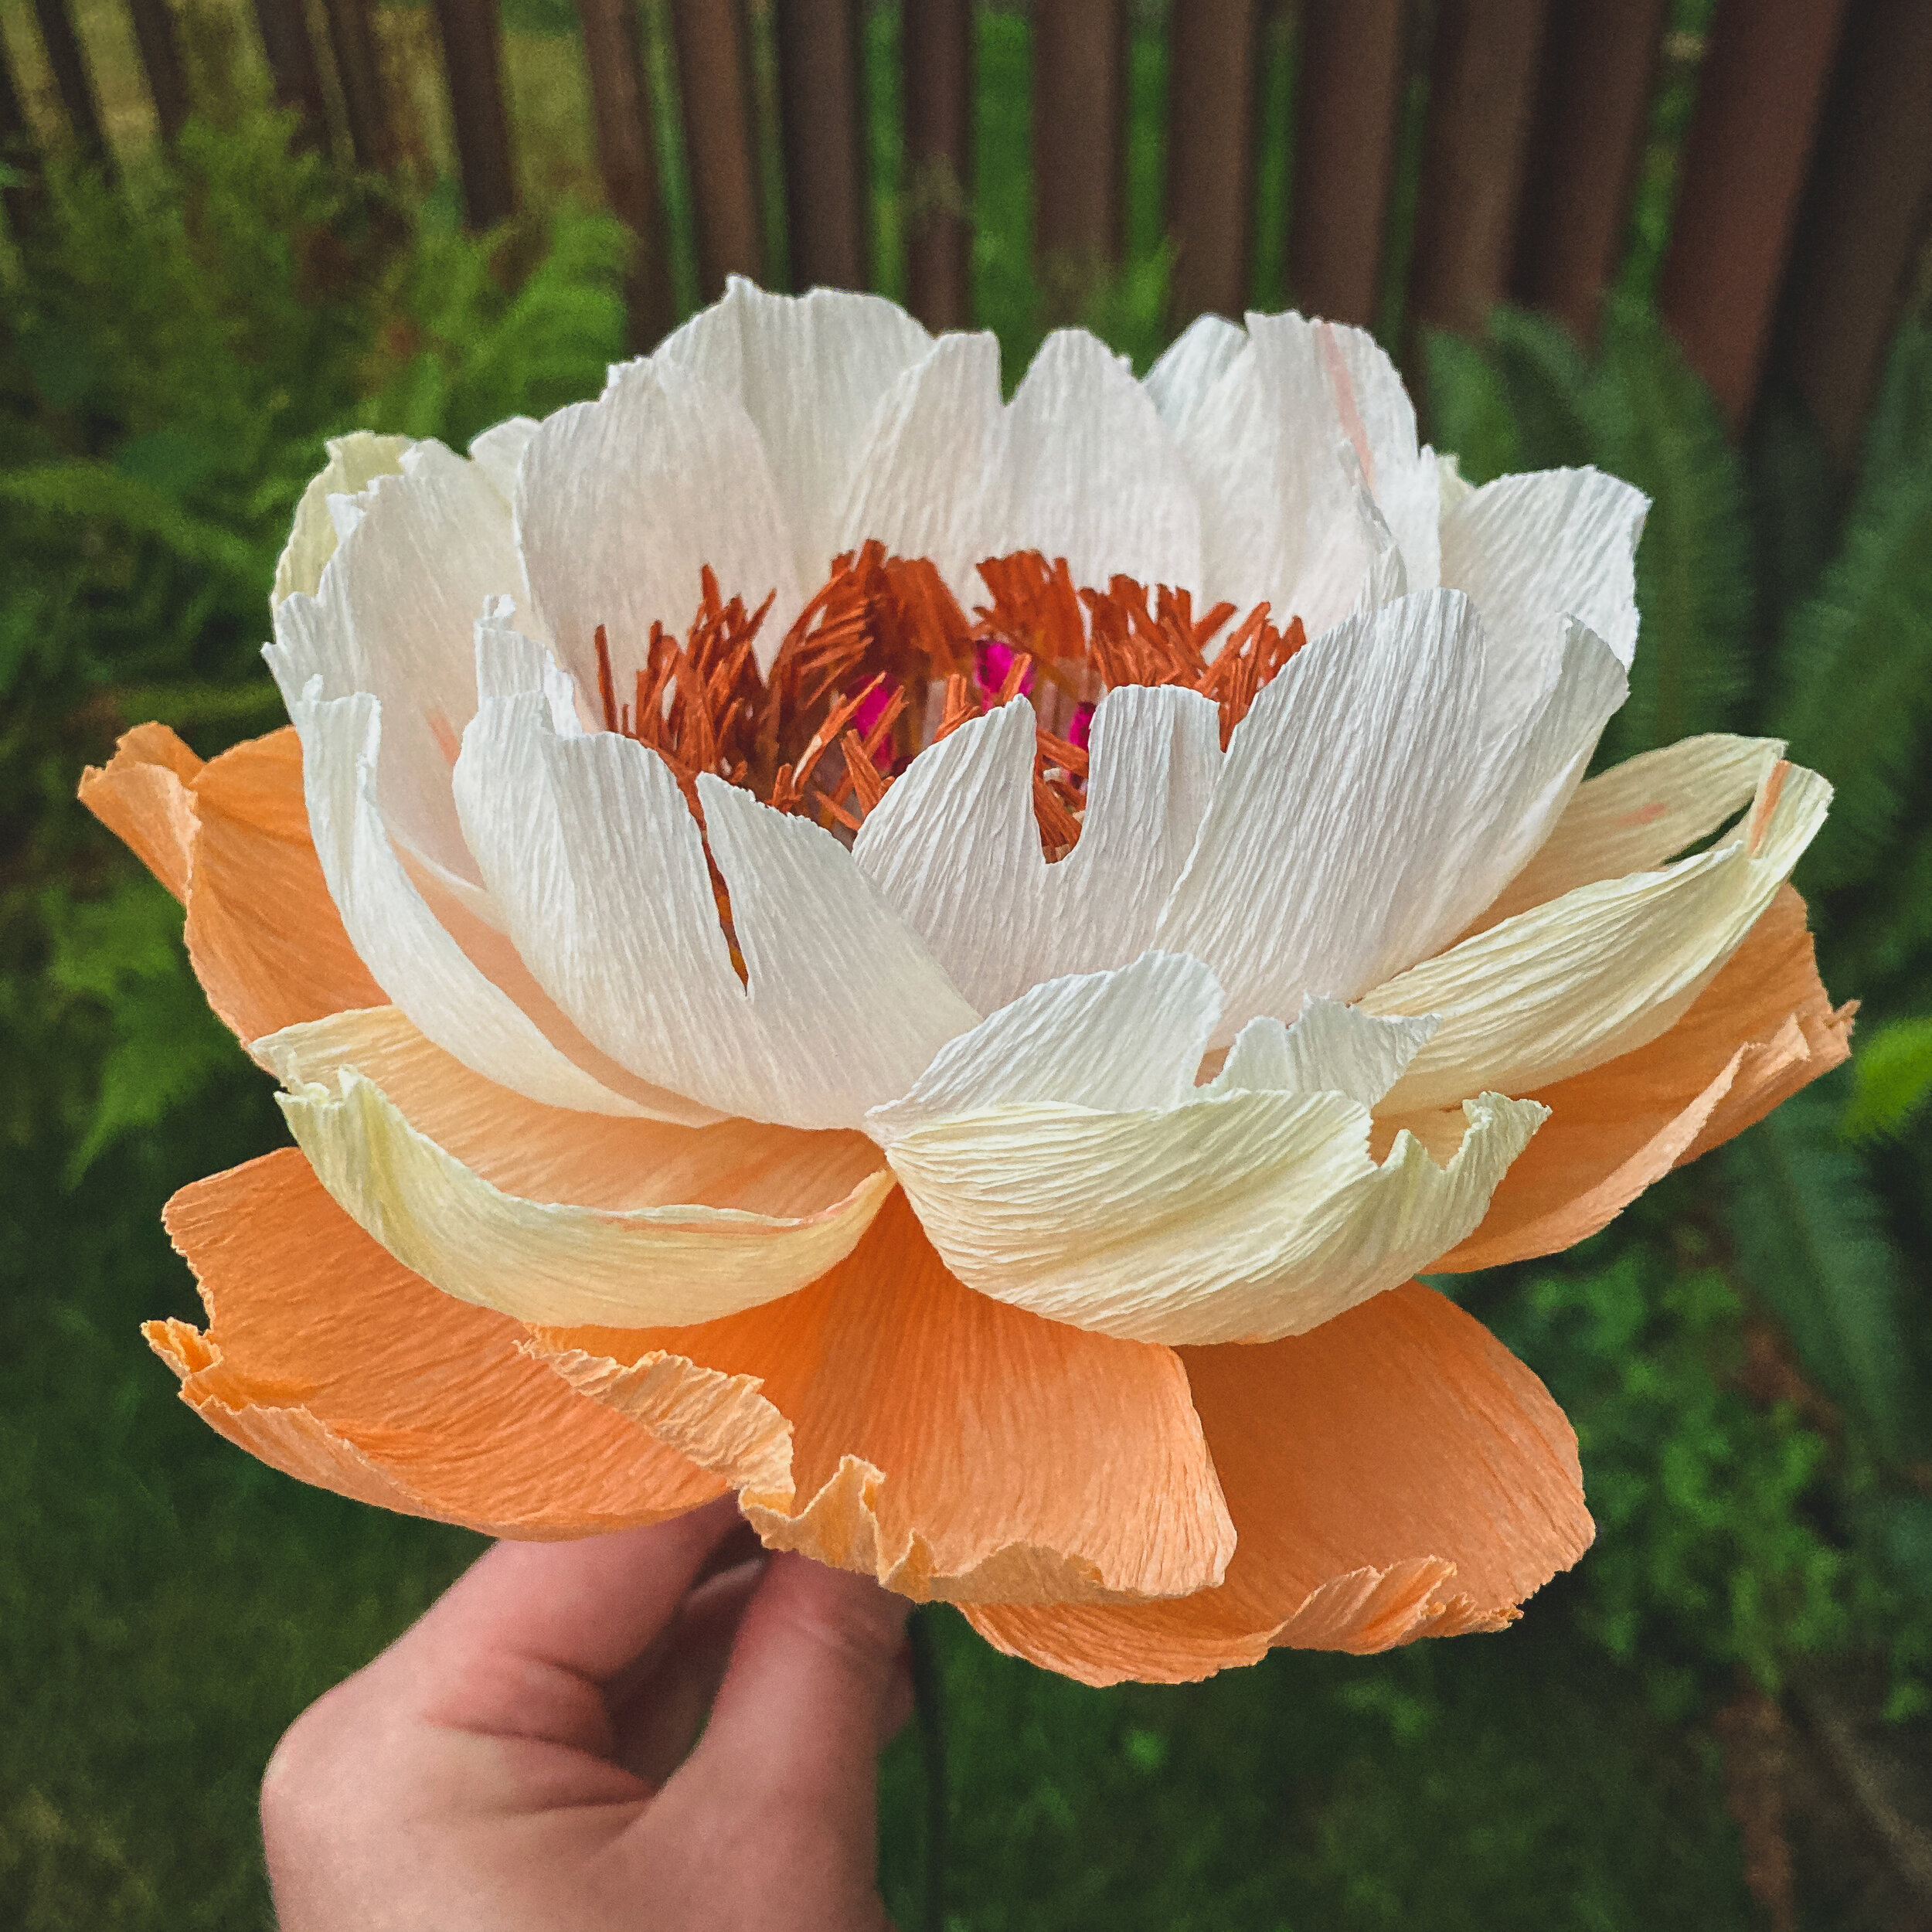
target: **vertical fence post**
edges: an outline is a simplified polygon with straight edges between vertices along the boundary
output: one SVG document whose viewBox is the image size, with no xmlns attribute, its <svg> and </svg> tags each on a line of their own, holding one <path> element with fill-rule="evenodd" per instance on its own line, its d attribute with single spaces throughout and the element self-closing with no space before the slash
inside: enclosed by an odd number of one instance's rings
<svg viewBox="0 0 1932 1932">
<path fill-rule="evenodd" d="M 1170 46 L 1171 110 L 1167 185 L 1167 230 L 1175 247 L 1170 315 L 1177 325 L 1209 310 L 1238 317 L 1246 307 L 1249 277 L 1261 9 L 1255 0 L 1196 0 L 1173 10 Z"/>
<path fill-rule="evenodd" d="M 740 0 L 672 0 L 671 8 L 686 147 L 696 219 L 700 292 L 707 301 L 719 296 L 730 273 L 761 277 L 762 253 L 757 156 L 752 113 L 748 37 Z"/>
<path fill-rule="evenodd" d="M 1733 427 L 1742 427 L 1755 402 L 1777 294 L 1798 209 L 1806 166 L 1845 11 L 1843 0 L 1719 0 L 1683 158 L 1677 209 L 1660 284 L 1660 309 L 1692 366 L 1709 385 Z"/>
<path fill-rule="evenodd" d="M 16 240 L 27 233 L 39 200 L 40 158 L 4 39 L 0 37 L 0 167 L 5 167 L 14 178 L 0 190 L 0 201 Z"/>
<path fill-rule="evenodd" d="M 80 148 L 89 159 L 105 163 L 111 158 L 93 82 L 66 0 L 35 0 L 35 11 L 48 62 L 72 132 Z"/>
<path fill-rule="evenodd" d="M 1032 65 L 1035 247 L 1049 314 L 1058 320 L 1072 319 L 1095 277 L 1120 259 L 1124 238 L 1124 144 L 1126 85 L 1126 21 L 1124 0 L 1037 0 L 1033 9 Z"/>
<path fill-rule="evenodd" d="M 1806 404 L 1837 462 L 1848 468 L 1854 460 L 1917 253 L 1932 223 L 1932 9 L 1920 0 L 1855 0 L 1811 182 L 1785 284 L 1784 312 L 1775 358 Z"/>
<path fill-rule="evenodd" d="M 1374 321 L 1403 80 L 1404 0 L 1303 0 L 1296 145 L 1287 258 L 1288 283 L 1293 300 L 1311 313 L 1366 327 Z"/>
<path fill-rule="evenodd" d="M 863 289 L 868 284 L 868 173 L 862 77 L 862 22 L 859 0 L 777 0 L 776 17 L 779 90 L 791 276 L 793 287 L 801 291 L 815 285 Z"/>
<path fill-rule="evenodd" d="M 907 259 L 910 306 L 930 328 L 956 328 L 968 325 L 971 313 L 970 188 L 972 171 L 972 9 L 971 0 L 904 0 L 903 36 L 904 121 L 907 174 Z"/>
<path fill-rule="evenodd" d="M 359 167 L 377 172 L 387 170 L 394 162 L 394 145 L 379 53 L 369 0 L 325 0 L 329 35 L 355 160 Z"/>
<path fill-rule="evenodd" d="M 1594 337 L 1602 296 L 1616 269 L 1638 172 L 1665 14 L 1665 0 L 1570 0 L 1553 11 L 1536 133 L 1532 147 L 1515 279 L 1518 298 L 1554 313 L 1581 341 Z"/>
<path fill-rule="evenodd" d="M 577 0 L 590 86 L 599 162 L 609 206 L 634 237 L 627 283 L 627 302 L 631 347 L 647 351 L 668 330 L 674 316 L 666 230 L 658 183 L 653 124 L 638 34 L 638 21 L 630 0 Z"/>
<path fill-rule="evenodd" d="M 172 145 L 188 116 L 189 103 L 179 38 L 168 0 L 128 0 L 128 7 L 139 53 L 163 141 Z"/>
<path fill-rule="evenodd" d="M 327 146 L 328 134 L 320 70 L 301 0 L 254 0 L 255 12 L 278 104 L 296 111 L 300 124 L 297 139 L 299 145 L 318 148 Z"/>
<path fill-rule="evenodd" d="M 1421 325 L 1474 331 L 1505 294 L 1512 260 L 1518 206 L 1531 128 L 1548 0 L 1443 0 L 1438 7 L 1410 286 L 1411 317 Z"/>
<path fill-rule="evenodd" d="M 515 211 L 517 196 L 502 74 L 500 22 L 496 0 L 435 0 L 468 226 L 480 232 L 507 218 Z"/>
</svg>

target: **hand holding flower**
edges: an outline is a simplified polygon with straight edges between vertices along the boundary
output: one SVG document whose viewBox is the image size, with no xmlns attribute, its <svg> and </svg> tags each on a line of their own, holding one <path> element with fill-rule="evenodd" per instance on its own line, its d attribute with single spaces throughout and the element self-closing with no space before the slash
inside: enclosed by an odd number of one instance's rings
<svg viewBox="0 0 1932 1932">
<path fill-rule="evenodd" d="M 309 1709 L 283 1739 L 264 1778 L 262 1822 L 283 1932 L 463 1927 L 466 1932 L 748 1931 L 781 1925 L 799 1932 L 857 1932 L 887 1923 L 876 1888 L 876 1754 L 910 1705 L 902 1655 L 905 1604 L 864 1580 L 789 1556 L 733 1562 L 738 1515 L 723 1500 L 668 1523 L 583 1542 L 495 1547 L 389 1650 Z"/>
</svg>

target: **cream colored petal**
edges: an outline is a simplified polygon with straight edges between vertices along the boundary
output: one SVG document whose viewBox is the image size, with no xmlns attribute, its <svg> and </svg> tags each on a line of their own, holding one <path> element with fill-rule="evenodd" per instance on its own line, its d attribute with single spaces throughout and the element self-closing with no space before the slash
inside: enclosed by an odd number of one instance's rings
<svg viewBox="0 0 1932 1932">
<path fill-rule="evenodd" d="M 400 473 L 403 455 L 413 446 L 410 438 L 359 431 L 327 443 L 328 464 L 308 485 L 298 505 L 291 535 L 277 563 L 271 601 L 276 606 L 293 594 L 315 594 L 323 570 L 338 548 L 336 530 L 328 509 L 328 498 L 335 495 L 356 495 L 367 490 L 378 476 Z"/>
<path fill-rule="evenodd" d="M 1308 999 L 1293 1026 L 1267 1016 L 1251 1020 L 1237 1036 L 1211 1091 L 1245 1090 L 1340 1093 L 1372 1107 L 1387 1092 L 1430 1037 L 1437 1023 L 1434 1017 L 1385 1019 L 1328 999 Z"/>
<path fill-rule="evenodd" d="M 291 708 L 302 747 L 302 781 L 317 857 L 354 951 L 385 993 L 430 1037 L 477 1073 L 546 1104 L 614 1114 L 634 1114 L 645 1110 L 598 1082 L 550 1042 L 524 1010 L 475 964 L 430 909 L 391 839 L 374 793 L 383 713 L 374 696 L 361 694 L 332 701 L 304 696 Z"/>
<path fill-rule="evenodd" d="M 1476 1227 L 1497 1183 L 1545 1114 L 1536 1104 L 1486 1094 L 1465 1104 L 1466 1132 L 1445 1167 L 1406 1134 L 1379 1165 L 1370 1155 L 1369 1110 L 1342 1095 L 1227 1090 L 1163 1111 L 1110 1114 L 1055 1103 L 1011 1107 L 918 1128 L 891 1143 L 887 1156 L 933 1244 L 958 1277 L 986 1294 L 1051 1318 L 1117 1337 L 1172 1344 L 1267 1340 L 1308 1331 L 1423 1268 Z"/>
<path fill-rule="evenodd" d="M 794 1293 L 849 1253 L 893 1188 L 889 1173 L 852 1170 L 864 1159 L 849 1136 L 822 1137 L 822 1182 L 815 1211 L 771 1213 L 704 1201 L 705 1148 L 741 1199 L 746 1161 L 737 1124 L 691 1131 L 697 1174 L 681 1171 L 696 1199 L 617 1209 L 528 1199 L 501 1189 L 418 1130 L 369 1078 L 344 1070 L 332 1085 L 303 1085 L 281 1099 L 293 1134 L 332 1197 L 398 1260 L 452 1296 L 532 1322 L 632 1327 L 674 1325 L 709 1320 Z M 797 1197 L 802 1177 L 796 1172 L 774 1178 L 772 1192 Z"/>
<path fill-rule="evenodd" d="M 1036 1102 L 1064 1103 L 1112 1112 L 1175 1108 L 1193 1095 L 1195 1074 L 1222 1005 L 1219 989 L 1207 967 L 1183 955 L 1151 952 L 1121 970 L 1063 978 L 1036 987 L 943 1047 L 903 1098 L 872 1111 L 866 1129 L 888 1148 L 913 1131 L 957 1117 Z"/>
<path fill-rule="evenodd" d="M 596 630 L 605 626 L 614 668 L 624 680 L 644 659 L 654 621 L 682 636 L 699 604 L 702 567 L 712 566 L 725 597 L 740 595 L 754 608 L 771 592 L 776 598 L 758 641 L 767 664 L 803 602 L 789 519 L 757 430 L 736 397 L 661 358 L 621 366 L 598 401 L 572 406 L 546 419 L 522 454 L 514 503 L 517 536 L 528 572 L 538 631 L 583 690 L 597 689 Z"/>
<path fill-rule="evenodd" d="M 998 342 L 991 334 L 948 334 L 895 382 L 876 409 L 851 471 L 831 540 L 833 551 L 843 552 L 876 539 L 900 556 L 930 558 L 961 601 L 970 607 L 978 590 L 977 564 L 999 546 L 1009 435 L 1001 391 Z"/>
<path fill-rule="evenodd" d="M 1315 325 L 1323 364 L 1329 377 L 1338 417 L 1355 450 L 1376 505 L 1400 546 L 1406 590 L 1434 588 L 1440 580 L 1440 495 L 1438 468 L 1433 449 L 1418 446 L 1415 410 L 1397 370 L 1373 336 L 1362 328 L 1326 322 Z"/>
<path fill-rule="evenodd" d="M 525 415 L 509 418 L 478 434 L 468 446 L 471 461 L 482 470 L 506 504 L 513 503 L 516 476 L 524 453 L 541 425 L 536 419 Z"/>
<path fill-rule="evenodd" d="M 1638 755 L 1586 781 L 1576 791 L 1546 841 L 1481 916 L 1478 931 L 1589 883 L 1659 867 L 1713 832 L 1751 802 L 1784 754 L 1782 741 L 1707 733 Z"/>
<path fill-rule="evenodd" d="M 1201 511 L 1182 461 L 1152 403 L 1124 361 L 1084 331 L 1069 329 L 1049 335 L 1015 392 L 1008 413 L 1009 491 L 1002 550 L 1031 549 L 1066 559 L 1076 584 L 1104 585 L 1112 574 L 1124 573 L 1142 582 L 1202 589 Z"/>
<path fill-rule="evenodd" d="M 1043 855 L 1032 804 L 1035 716 L 1023 700 L 969 723 L 920 755 L 867 818 L 852 847 L 855 862 L 923 940 L 969 1001 L 989 1012 L 1044 979 L 1128 964 L 1149 946 L 1166 895 L 1185 865 L 1222 764 L 1217 711 L 1198 694 L 1173 688 L 1128 686 L 1105 694 L 1094 715 L 1090 784 L 1080 839 L 1072 852 L 1050 866 Z"/>
<path fill-rule="evenodd" d="M 1176 432 L 1186 423 L 1246 345 L 1246 333 L 1239 325 L 1215 313 L 1200 315 L 1158 359 L 1143 379 L 1143 386 L 1164 423 Z"/>
<path fill-rule="evenodd" d="M 757 433 L 791 536 L 798 582 L 808 587 L 821 582 L 841 542 L 840 516 L 873 435 L 876 417 L 894 385 L 934 349 L 933 338 L 914 318 L 883 296 L 820 287 L 800 297 L 771 294 L 734 276 L 724 297 L 668 338 L 651 359 L 655 367 L 681 366 L 743 410 Z M 724 579 L 726 595 L 738 588 L 752 601 L 764 593 Z"/>
<path fill-rule="evenodd" d="M 1824 818 L 1832 789 L 1820 777 L 1799 767 L 1778 765 L 1760 788 L 1748 819 L 1733 839 L 1665 869 L 1589 884 L 1487 930 L 1372 990 L 1360 1003 L 1372 1013 L 1440 1015 L 1437 1031 L 1385 1100 L 1390 1113 L 1448 1105 L 1475 1090 L 1534 1090 L 1641 1046 L 1660 1036 L 1686 1010 L 1764 913 Z"/>
<path fill-rule="evenodd" d="M 545 697 L 533 692 L 485 702 L 465 740 L 455 779 L 464 827 L 519 954 L 546 992 L 592 1043 L 641 1078 L 736 1115 L 817 1128 L 855 1125 L 868 1107 L 901 1094 L 944 1041 L 978 1018 L 832 835 L 711 778 L 699 781 L 713 849 L 729 892 L 749 985 L 739 981 L 720 923 L 698 828 L 667 764 L 651 749 L 614 733 L 560 733 Z"/>
<path fill-rule="evenodd" d="M 378 477 L 364 496 L 328 499 L 348 532 L 313 595 L 291 594 L 276 607 L 274 639 L 264 654 L 291 713 L 318 675 L 326 700 L 366 692 L 381 701 L 385 722 L 376 787 L 389 831 L 411 849 L 457 879 L 475 880 L 450 798 L 450 768 L 460 735 L 475 707 L 474 626 L 492 599 L 507 596 L 521 607 L 529 601 L 506 503 L 481 469 L 432 441 L 408 449 L 399 475 Z"/>
<path fill-rule="evenodd" d="M 1492 641 L 1493 672 L 1502 690 L 1513 682 L 1542 682 L 1558 640 L 1557 619 L 1573 616 L 1604 641 L 1628 669 L 1636 646 L 1638 616 L 1634 599 L 1634 556 L 1648 502 L 1634 487 L 1592 469 L 1543 471 L 1506 476 L 1476 490 L 1444 512 L 1441 526 L 1441 582 L 1466 590 L 1482 611 Z"/>
<path fill-rule="evenodd" d="M 1356 610 L 1384 538 L 1338 416 L 1315 326 L 1298 316 L 1250 317 L 1247 342 L 1230 355 L 1224 338 L 1214 354 L 1220 372 L 1176 423 L 1174 434 L 1201 504 L 1202 589 L 1206 596 L 1232 600 L 1244 610 L 1267 600 L 1279 624 L 1298 614 L 1312 637 Z"/>
</svg>

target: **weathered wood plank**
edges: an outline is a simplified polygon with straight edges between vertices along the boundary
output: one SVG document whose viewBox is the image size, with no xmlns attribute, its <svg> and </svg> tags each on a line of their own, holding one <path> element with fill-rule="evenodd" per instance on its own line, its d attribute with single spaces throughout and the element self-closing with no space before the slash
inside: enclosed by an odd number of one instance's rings
<svg viewBox="0 0 1932 1932">
<path fill-rule="evenodd" d="M 1032 95 L 1035 248 L 1049 313 L 1059 320 L 1071 317 L 1097 276 L 1121 256 L 1124 232 L 1124 189 L 1126 26 L 1124 0 L 1036 0 L 1032 18 Z"/>
<path fill-rule="evenodd" d="M 1692 367 L 1708 382 L 1730 423 L 1741 429 L 1753 407 L 1810 154 L 1845 12 L 1845 0 L 1719 0 L 1703 63 L 1695 112 L 1684 151 L 1677 207 L 1659 288 L 1660 309 Z"/>
<path fill-rule="evenodd" d="M 1262 9 L 1257 0 L 1194 0 L 1172 13 L 1170 46 L 1170 125 L 1166 189 L 1166 229 L 1175 249 L 1171 291 L 1171 315 L 1177 327 L 1210 310 L 1238 318 L 1247 304 L 1253 207 L 1257 104 Z"/>
<path fill-rule="evenodd" d="M 354 158 L 359 167 L 377 172 L 386 171 L 395 161 L 395 139 L 389 110 L 389 98 L 369 0 L 324 0 L 330 40 Z M 135 0 L 136 4 L 161 5 L 163 0 Z"/>
<path fill-rule="evenodd" d="M 972 178 L 973 19 L 971 0 L 903 0 L 902 53 L 906 165 L 908 298 L 910 308 L 929 328 L 965 328 L 971 320 L 971 184 Z"/>
<path fill-rule="evenodd" d="M 1848 467 L 1854 459 L 1917 260 L 1932 224 L 1932 9 L 1922 0 L 1854 0 L 1786 283 L 1777 363 L 1804 401 L 1836 460 Z"/>
<path fill-rule="evenodd" d="M 1403 80 L 1405 0 L 1303 0 L 1296 146 L 1287 251 L 1291 298 L 1309 312 L 1366 327 L 1374 321 Z"/>
<path fill-rule="evenodd" d="M 590 89 L 599 166 L 610 208 L 635 238 L 625 289 L 631 347 L 648 349 L 668 331 L 674 318 L 666 226 L 658 175 L 652 114 L 631 0 L 577 0 Z"/>
<path fill-rule="evenodd" d="M 105 162 L 111 158 L 93 80 L 66 0 L 34 0 L 34 9 L 48 63 L 73 135 L 78 146 L 90 158 Z"/>
<path fill-rule="evenodd" d="M 139 53 L 162 140 L 172 143 L 187 118 L 189 104 L 179 36 L 168 0 L 128 0 L 128 9 Z"/>
<path fill-rule="evenodd" d="M 863 289 L 869 282 L 869 200 L 859 0 L 777 0 L 775 20 L 791 281 L 799 291 L 818 285 Z"/>
<path fill-rule="evenodd" d="M 486 230 L 514 213 L 518 199 L 502 70 L 501 28 L 497 0 L 435 0 L 468 223 L 473 230 Z"/>
<path fill-rule="evenodd" d="M 1532 125 L 1549 0 L 1443 0 L 1437 10 L 1410 293 L 1411 318 L 1416 323 L 1473 332 L 1506 292 L 1513 258 L 1518 210 Z"/>
<path fill-rule="evenodd" d="M 1602 296 L 1616 271 L 1638 173 L 1666 12 L 1666 0 L 1566 0 L 1552 12 L 1536 134 L 1532 145 L 1513 288 L 1518 300 L 1556 314 L 1581 341 L 1594 337 Z"/>
<path fill-rule="evenodd" d="M 326 113 L 319 66 L 301 0 L 254 0 L 254 11 L 277 103 L 298 116 L 298 145 L 320 148 L 328 145 Z"/>
<path fill-rule="evenodd" d="M 692 188 L 700 291 L 707 301 L 722 294 L 727 276 L 733 272 L 762 280 L 763 257 L 757 147 L 752 113 L 748 39 L 740 0 L 672 0 L 671 11 L 679 80 L 685 148 Z"/>
<path fill-rule="evenodd" d="M 4 207 L 10 227 L 16 238 L 25 235 L 32 222 L 42 199 L 42 159 L 4 38 L 0 36 L 0 164 L 8 169 L 13 179 L 0 189 L 0 206 Z"/>
</svg>

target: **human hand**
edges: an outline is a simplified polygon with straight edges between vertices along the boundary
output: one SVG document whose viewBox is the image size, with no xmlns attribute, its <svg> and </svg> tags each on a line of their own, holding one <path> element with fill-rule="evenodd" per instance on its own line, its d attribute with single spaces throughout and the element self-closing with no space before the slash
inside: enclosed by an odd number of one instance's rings
<svg viewBox="0 0 1932 1932">
<path fill-rule="evenodd" d="M 889 1925 L 876 1886 L 876 1753 L 911 1706 L 903 1634 L 907 1605 L 867 1580 L 787 1555 L 763 1558 L 726 1498 L 671 1522 L 583 1542 L 494 1546 L 386 1651 L 309 1707 L 281 1740 L 264 1777 L 262 1815 L 268 1869 L 283 1932 L 882 1932 Z"/>
</svg>

